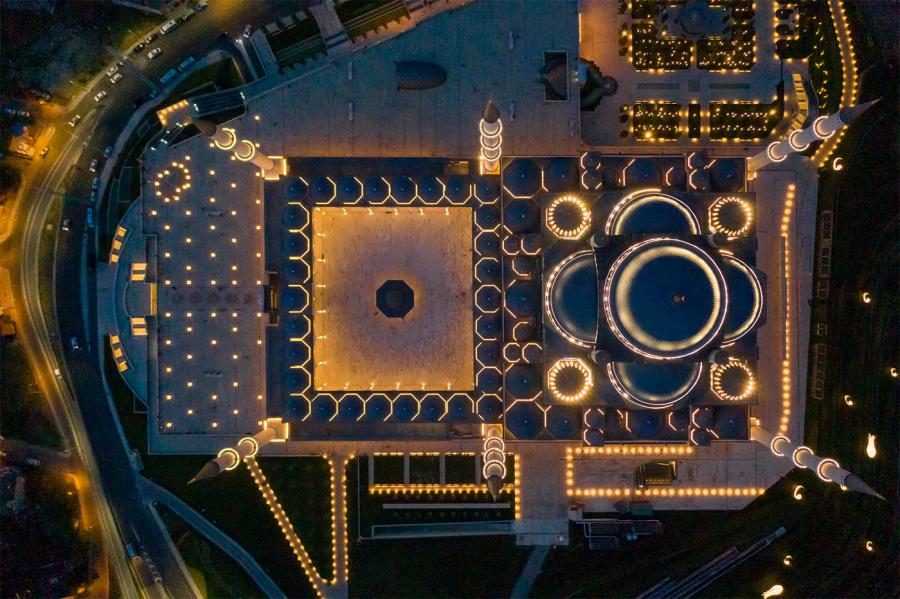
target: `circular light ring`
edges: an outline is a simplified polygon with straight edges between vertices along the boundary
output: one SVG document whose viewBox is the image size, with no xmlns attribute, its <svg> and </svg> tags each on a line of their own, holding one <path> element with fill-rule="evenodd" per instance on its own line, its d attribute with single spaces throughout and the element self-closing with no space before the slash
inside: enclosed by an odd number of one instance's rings
<svg viewBox="0 0 900 599">
<path fill-rule="evenodd" d="M 553 289 L 559 275 L 569 264 L 586 255 L 593 255 L 593 250 L 584 250 L 569 255 L 550 272 L 545 290 L 544 299 L 545 312 L 548 316 L 549 321 L 551 325 L 556 331 L 570 342 L 576 345 L 588 348 L 593 346 L 595 339 L 586 339 L 578 337 L 571 332 L 565 329 L 560 323 L 555 313 L 551 300 Z"/>
<path fill-rule="evenodd" d="M 501 150 L 499 145 L 494 148 L 486 147 L 482 147 L 480 154 L 482 159 L 487 160 L 495 161 L 499 158 L 501 154 Z"/>
<path fill-rule="evenodd" d="M 606 367 L 609 381 L 622 398 L 642 408 L 655 410 L 668 408 L 676 404 L 693 391 L 700 380 L 702 375 L 702 365 L 697 363 L 690 379 L 674 393 L 667 396 L 662 396 L 658 399 L 650 399 L 633 393 L 628 389 L 629 385 L 624 381 L 618 370 L 617 363 L 608 363 Z"/>
<path fill-rule="evenodd" d="M 234 448 L 226 447 L 219 451 L 217 455 L 217 459 L 226 456 L 230 457 L 232 459 L 232 463 L 224 468 L 227 471 L 231 471 L 238 467 L 241 461 L 240 455 Z"/>
<path fill-rule="evenodd" d="M 494 450 L 505 451 L 505 444 L 503 440 L 499 437 L 490 437 L 485 440 L 483 448 L 485 452 L 489 450 Z"/>
<path fill-rule="evenodd" d="M 593 387 L 593 377 L 591 371 L 583 361 L 577 358 L 562 358 L 552 365 L 547 375 L 547 385 L 554 397 L 561 401 L 574 403 L 580 401 L 590 392 Z M 574 370 L 580 373 L 583 377 L 583 383 L 580 389 L 572 393 L 566 393 L 557 388 L 557 380 L 560 374 L 567 370 Z"/>
<path fill-rule="evenodd" d="M 250 449 L 244 454 L 244 457 L 255 457 L 259 450 L 260 446 L 258 441 L 254 438 L 249 436 L 241 438 L 238 444 L 238 448 L 240 448 L 246 443 L 250 445 Z"/>
<path fill-rule="evenodd" d="M 699 352 L 720 333 L 726 317 L 728 301 L 727 287 L 721 270 L 708 254 L 697 246 L 679 239 L 667 238 L 652 238 L 631 246 L 614 261 L 605 279 L 602 296 L 604 313 L 608 324 L 618 340 L 635 353 L 650 359 L 671 360 L 683 358 Z M 710 316 L 700 330 L 687 339 L 675 342 L 656 339 L 641 329 L 634 320 L 626 298 L 627 286 L 616 285 L 615 311 L 611 300 L 613 284 L 619 282 L 620 278 L 631 279 L 643 265 L 659 256 L 667 255 L 685 258 L 704 272 L 710 285 L 713 296 L 713 304 Z M 636 253 L 645 254 L 630 261 Z M 633 342 L 623 329 L 637 342 Z"/>
<path fill-rule="evenodd" d="M 798 467 L 804 469 L 808 467 L 799 461 L 799 457 L 801 452 L 806 452 L 813 456 L 815 455 L 811 448 L 801 445 L 796 448 L 792 453 L 791 458 L 792 462 Z"/>
<path fill-rule="evenodd" d="M 747 234 L 752 226 L 754 214 L 751 204 L 744 199 L 734 196 L 724 196 L 716 199 L 709 209 L 709 219 L 710 227 L 713 232 L 718 232 L 723 233 L 731 240 Z M 739 205 L 745 217 L 743 225 L 739 228 L 735 229 L 727 226 L 721 222 L 721 209 L 729 204 L 735 204 Z"/>
<path fill-rule="evenodd" d="M 770 443 L 770 449 L 773 454 L 778 457 L 784 457 L 785 454 L 776 449 L 776 447 L 779 441 L 783 441 L 789 445 L 791 440 L 787 437 L 779 434 L 773 437 Z"/>
<path fill-rule="evenodd" d="M 819 478 L 824 482 L 837 482 L 825 474 L 825 468 L 827 465 L 831 465 L 839 469 L 840 465 L 837 461 L 831 458 L 823 458 L 816 468 L 816 473 Z"/>
<path fill-rule="evenodd" d="M 235 146 L 237 142 L 237 138 L 235 130 L 232 128 L 221 128 L 216 132 L 220 131 L 224 133 L 228 136 L 228 141 L 224 143 L 220 143 L 219 141 L 215 141 L 215 145 L 220 149 L 225 150 L 230 150 Z"/>
<path fill-rule="evenodd" d="M 763 312 L 764 296 L 761 282 L 756 274 L 751 267 L 742 261 L 730 255 L 723 254 L 723 259 L 727 266 L 734 267 L 747 277 L 751 285 L 753 297 L 753 308 L 750 314 L 737 328 L 732 331 L 724 330 L 723 339 L 723 344 L 728 344 L 733 343 L 752 331 L 760 320 Z"/>
<path fill-rule="evenodd" d="M 589 230 L 591 223 L 591 213 L 586 203 L 578 197 L 570 195 L 564 195 L 556 198 L 552 201 L 546 209 L 545 218 L 547 227 L 558 239 L 572 240 L 576 240 L 582 237 Z M 556 210 L 560 207 L 565 205 L 573 206 L 580 214 L 581 218 L 579 223 L 575 228 L 565 229 L 557 222 Z"/>
<path fill-rule="evenodd" d="M 489 122 L 481 119 L 479 123 L 479 131 L 483 137 L 499 137 L 502 132 L 502 122 L 498 119 L 497 121 Z"/>
<path fill-rule="evenodd" d="M 799 129 L 791 132 L 788 137 L 788 142 L 792 149 L 798 152 L 801 152 L 808 148 L 810 144 L 808 143 L 801 145 L 796 142 L 796 138 L 804 131 Z"/>
<path fill-rule="evenodd" d="M 732 358 L 725 365 L 713 364 L 710 370 L 710 387 L 717 396 L 726 401 L 742 401 L 747 399 L 752 395 L 756 388 L 756 379 L 746 362 Z M 725 390 L 722 385 L 722 377 L 727 371 L 736 369 L 742 369 L 748 378 L 747 382 L 740 394 L 732 394 Z"/>
<path fill-rule="evenodd" d="M 614 207 L 610 213 L 605 226 L 605 234 L 610 235 L 617 235 L 621 234 L 622 225 L 634 211 L 648 204 L 658 202 L 670 205 L 677 209 L 686 218 L 692 235 L 699 235 L 701 230 L 700 222 L 689 206 L 681 200 L 668 194 L 662 193 L 657 189 L 643 189 L 632 193 L 621 199 Z"/>
<path fill-rule="evenodd" d="M 781 147 L 778 144 L 782 143 L 777 141 L 770 143 L 766 150 L 766 153 L 768 157 L 772 162 L 777 163 L 784 161 L 787 157 L 787 153 L 782 154 L 779 158 L 776 153 L 776 149 Z"/>
<path fill-rule="evenodd" d="M 816 118 L 812 126 L 814 132 L 819 138 L 823 140 L 827 140 L 835 134 L 836 130 L 833 130 L 829 132 L 823 132 L 821 128 L 823 123 L 828 119 L 828 116 L 821 116 Z"/>
<path fill-rule="evenodd" d="M 500 479 L 505 479 L 507 474 L 507 469 L 504 461 L 493 460 L 491 461 L 486 461 L 483 466 L 482 473 L 482 477 L 487 480 L 492 474 L 488 471 L 494 467 L 499 466 L 500 471 L 498 475 Z"/>
<path fill-rule="evenodd" d="M 241 140 L 238 148 L 234 150 L 235 157 L 239 160 L 245 162 L 252 160 L 256 153 L 256 148 L 252 142 L 248 140 Z M 246 153 L 242 154 L 240 149 L 246 149 Z"/>
</svg>

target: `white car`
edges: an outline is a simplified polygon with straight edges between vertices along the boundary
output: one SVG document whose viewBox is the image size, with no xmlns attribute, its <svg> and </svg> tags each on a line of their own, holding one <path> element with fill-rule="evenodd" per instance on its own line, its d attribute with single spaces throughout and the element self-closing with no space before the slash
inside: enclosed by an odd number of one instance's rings
<svg viewBox="0 0 900 599">
<path fill-rule="evenodd" d="M 98 165 L 98 161 L 97 159 L 93 159 L 90 164 L 89 169 L 91 173 L 96 173 Z"/>
<path fill-rule="evenodd" d="M 124 78 L 124 75 L 121 73 L 117 73 L 111 77 L 110 80 L 111 84 L 116 84 Z"/>
<path fill-rule="evenodd" d="M 99 102 L 105 98 L 108 94 L 107 90 L 102 90 L 94 96 L 95 102 Z"/>
<path fill-rule="evenodd" d="M 111 76 L 115 74 L 118 70 L 118 65 L 114 65 L 109 68 L 106 71 L 107 76 Z"/>
<path fill-rule="evenodd" d="M 152 60 L 159 56 L 162 52 L 161 48 L 158 47 L 153 49 L 147 54 L 148 60 Z"/>
</svg>

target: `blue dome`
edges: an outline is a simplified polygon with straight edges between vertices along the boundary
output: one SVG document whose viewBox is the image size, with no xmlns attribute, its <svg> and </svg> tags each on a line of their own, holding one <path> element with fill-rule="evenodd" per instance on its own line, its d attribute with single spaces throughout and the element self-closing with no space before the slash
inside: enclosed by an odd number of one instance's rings
<svg viewBox="0 0 900 599">
<path fill-rule="evenodd" d="M 743 172 L 741 167 L 735 159 L 726 159 L 718 158 L 708 169 L 710 176 L 710 181 L 712 189 L 719 192 L 735 192 L 740 190 L 743 186 Z"/>
<path fill-rule="evenodd" d="M 606 419 L 604 413 L 598 408 L 590 408 L 585 410 L 584 417 L 585 425 L 590 428 L 599 429 L 604 427 L 606 423 Z"/>
<path fill-rule="evenodd" d="M 690 423 L 690 414 L 688 409 L 683 409 L 672 412 L 668 418 L 668 422 L 675 431 L 682 432 L 688 430 Z"/>
<path fill-rule="evenodd" d="M 414 183 L 408 176 L 395 176 L 390 179 L 391 193 L 395 200 L 401 204 L 409 204 L 414 200 L 416 193 L 416 188 Z"/>
<path fill-rule="evenodd" d="M 495 176 L 482 176 L 476 181 L 474 190 L 476 195 L 480 201 L 490 203 L 499 199 L 500 192 L 499 179 Z"/>
<path fill-rule="evenodd" d="M 474 407 L 471 400 L 465 396 L 457 395 L 452 397 L 448 403 L 448 408 L 447 419 L 451 421 L 466 421 L 472 419 Z"/>
<path fill-rule="evenodd" d="M 304 301 L 304 297 L 299 289 L 295 288 L 289 288 L 281 293 L 281 308 L 287 310 L 296 310 L 300 309 Z"/>
<path fill-rule="evenodd" d="M 709 407 L 700 407 L 692 412 L 692 421 L 695 426 L 699 428 L 707 428 L 711 426 L 713 422 L 713 410 Z"/>
<path fill-rule="evenodd" d="M 528 200 L 514 200 L 506 204 L 504 211 L 504 223 L 510 231 L 517 234 L 522 233 L 537 232 L 540 222 L 540 210 L 535 202 Z"/>
<path fill-rule="evenodd" d="M 572 191 L 579 189 L 579 167 L 577 158 L 557 157 L 549 160 L 546 165 L 543 171 L 544 175 L 544 185 L 549 192 Z"/>
<path fill-rule="evenodd" d="M 498 422 L 502 415 L 502 402 L 499 398 L 490 396 L 484 396 L 478 400 L 477 409 L 478 415 L 486 422 Z"/>
<path fill-rule="evenodd" d="M 525 158 L 518 158 L 511 161 L 502 172 L 503 182 L 504 186 L 516 197 L 532 197 L 540 191 L 541 174 L 541 170 L 533 160 Z"/>
<path fill-rule="evenodd" d="M 598 318 L 598 286 L 596 265 L 592 250 L 571 255 L 559 266 L 550 282 L 550 318 L 554 325 L 565 334 L 583 344 L 591 345 L 596 341 Z"/>
<path fill-rule="evenodd" d="M 618 258 L 609 272 L 604 285 L 608 292 L 603 299 L 607 321 L 614 333 L 625 346 L 643 356 L 658 359 L 672 359 L 688 356 L 706 347 L 721 331 L 727 305 L 724 279 L 716 263 L 700 248 L 684 241 L 673 239 L 651 239 L 632 246 Z"/>
<path fill-rule="evenodd" d="M 302 398 L 298 397 L 292 397 L 285 403 L 285 413 L 293 420 L 301 420 L 309 414 L 309 402 Z"/>
<path fill-rule="evenodd" d="M 626 186 L 657 185 L 661 183 L 661 175 L 660 170 L 656 163 L 651 159 L 647 158 L 639 158 L 632 163 L 625 172 Z"/>
<path fill-rule="evenodd" d="M 493 393 L 499 391 L 502 383 L 502 375 L 497 369 L 491 368 L 479 370 L 477 377 L 477 389 L 483 393 Z"/>
<path fill-rule="evenodd" d="M 443 196 L 443 187 L 436 177 L 432 176 L 419 176 L 416 182 L 420 196 L 426 204 L 436 204 Z"/>
<path fill-rule="evenodd" d="M 647 440 L 657 438 L 662 431 L 665 424 L 665 418 L 663 412 L 653 411 L 633 411 L 628 414 L 629 426 L 632 432 L 638 439 Z"/>
<path fill-rule="evenodd" d="M 308 193 L 308 186 L 303 181 L 295 177 L 284 179 L 281 189 L 283 198 L 284 198 L 290 201 L 298 201 L 304 199 Z"/>
<path fill-rule="evenodd" d="M 302 370 L 297 368 L 289 368 L 285 373 L 283 377 L 283 381 L 286 391 L 291 392 L 302 392 L 304 389 L 308 380 L 306 373 Z"/>
<path fill-rule="evenodd" d="M 599 190 L 603 183 L 603 173 L 599 170 L 589 170 L 584 172 L 582 179 L 584 186 L 589 190 Z"/>
<path fill-rule="evenodd" d="M 477 344 L 476 351 L 477 352 L 476 357 L 482 364 L 490 365 L 497 364 L 500 359 L 500 344 L 497 342 L 482 342 Z"/>
<path fill-rule="evenodd" d="M 669 407 L 685 397 L 693 390 L 701 377 L 702 367 L 700 363 L 677 362 L 615 362 L 612 366 L 613 382 L 623 399 L 641 408 L 660 409 Z"/>
<path fill-rule="evenodd" d="M 526 399 L 534 397 L 541 389 L 542 383 L 541 377 L 537 369 L 532 366 L 521 364 L 515 364 L 507 370 L 505 380 L 505 386 L 506 390 L 513 398 L 520 399 Z"/>
<path fill-rule="evenodd" d="M 361 197 L 363 192 L 362 187 L 359 181 L 353 177 L 347 176 L 341 176 L 337 182 L 337 199 L 342 203 L 349 203 L 358 201 Z"/>
<path fill-rule="evenodd" d="M 445 183 L 446 187 L 445 193 L 450 201 L 456 203 L 462 203 L 469 199 L 471 192 L 471 185 L 468 179 L 459 175 L 455 175 L 448 178 Z"/>
<path fill-rule="evenodd" d="M 296 337 L 300 337 L 306 334 L 308 328 L 305 319 L 288 314 L 281 317 L 281 326 L 287 336 Z"/>
<path fill-rule="evenodd" d="M 486 314 L 478 317 L 476 324 L 477 333 L 483 338 L 495 338 L 500 333 L 501 321 L 497 315 L 493 314 Z"/>
<path fill-rule="evenodd" d="M 327 422 L 336 414 L 336 403 L 331 397 L 325 396 L 318 396 L 312 401 L 311 410 L 311 417 L 314 421 L 321 422 Z"/>
<path fill-rule="evenodd" d="M 368 202 L 374 204 L 379 204 L 384 202 L 388 196 L 389 190 L 388 185 L 382 177 L 378 176 L 374 176 L 369 178 L 365 181 L 364 188 L 364 199 Z"/>
<path fill-rule="evenodd" d="M 501 272 L 499 260 L 489 259 L 487 260 L 481 260 L 477 263 L 476 270 L 476 276 L 480 282 L 489 283 L 497 281 Z"/>
<path fill-rule="evenodd" d="M 578 439 L 581 433 L 581 408 L 576 406 L 570 406 L 554 405 L 549 408 L 547 412 L 547 427 L 550 433 L 557 439 Z"/>
<path fill-rule="evenodd" d="M 760 319 L 763 307 L 763 297 L 761 284 L 755 274 L 750 267 L 741 261 L 731 256 L 723 256 L 724 266 L 723 271 L 728 291 L 728 307 L 724 328 L 724 342 L 731 342 L 736 340 L 750 332 Z"/>
<path fill-rule="evenodd" d="M 287 283 L 300 283 L 305 277 L 307 273 L 307 269 L 303 262 L 299 260 L 288 260 L 283 263 L 282 273 Z"/>
<path fill-rule="evenodd" d="M 311 181 L 311 187 L 309 191 L 310 198 L 317 203 L 324 203 L 329 202 L 334 198 L 336 191 L 334 183 L 326 177 L 317 177 Z"/>
<path fill-rule="evenodd" d="M 420 414 L 417 420 L 425 422 L 437 422 L 445 412 L 445 403 L 438 395 L 429 395 L 422 400 L 420 406 Z"/>
<path fill-rule="evenodd" d="M 600 446 L 604 445 L 605 441 L 605 434 L 601 431 L 597 429 L 588 429 L 584 431 L 584 443 L 589 446 Z"/>
<path fill-rule="evenodd" d="M 700 224 L 693 212 L 684 202 L 666 194 L 652 192 L 644 194 L 637 195 L 622 201 L 611 214 L 606 229 L 613 235 L 636 234 L 668 234 L 682 236 L 700 234 Z"/>
<path fill-rule="evenodd" d="M 363 401 L 358 396 L 351 395 L 341 399 L 338 406 L 338 413 L 337 420 L 344 422 L 353 422 L 357 421 L 363 412 Z"/>
<path fill-rule="evenodd" d="M 405 394 L 396 398 L 393 402 L 393 419 L 402 422 L 410 422 L 416 415 L 418 411 L 418 403 L 413 396 Z"/>
<path fill-rule="evenodd" d="M 518 402 L 509 409 L 506 414 L 506 422 L 508 430 L 518 439 L 534 439 L 540 433 L 544 426 L 544 415 L 541 409 L 533 402 L 525 401 L 527 402 Z"/>
<path fill-rule="evenodd" d="M 744 408 L 737 406 L 718 406 L 714 408 L 715 414 L 711 428 L 714 430 L 720 439 L 746 439 L 748 435 L 748 416 Z"/>
<path fill-rule="evenodd" d="M 282 251 L 289 256 L 298 255 L 304 248 L 305 244 L 302 238 L 299 234 L 287 234 L 282 237 Z"/>
<path fill-rule="evenodd" d="M 519 280 L 512 284 L 506 291 L 506 306 L 513 314 L 519 317 L 537 316 L 540 312 L 540 289 L 537 283 L 532 281 Z"/>
<path fill-rule="evenodd" d="M 306 356 L 308 350 L 300 343 L 293 343 L 289 342 L 284 344 L 284 356 L 287 363 L 291 365 L 296 364 Z"/>
<path fill-rule="evenodd" d="M 484 205 L 476 210 L 475 217 L 477 223 L 481 228 L 491 229 L 500 223 L 500 212 L 496 205 Z"/>
<path fill-rule="evenodd" d="M 370 397 L 366 402 L 366 411 L 364 419 L 369 422 L 380 422 L 385 420 L 390 412 L 391 408 L 391 402 L 386 396 L 379 394 Z"/>
<path fill-rule="evenodd" d="M 298 205 L 288 205 L 282 209 L 281 220 L 284 225 L 290 228 L 298 228 L 303 224 L 305 217 L 301 209 Z"/>
</svg>

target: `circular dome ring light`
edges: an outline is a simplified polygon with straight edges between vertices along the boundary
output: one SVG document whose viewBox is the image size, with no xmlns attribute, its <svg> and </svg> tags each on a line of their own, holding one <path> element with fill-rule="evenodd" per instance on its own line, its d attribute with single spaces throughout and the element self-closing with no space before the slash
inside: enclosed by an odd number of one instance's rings
<svg viewBox="0 0 900 599">
<path fill-rule="evenodd" d="M 663 193 L 657 188 L 645 188 L 629 194 L 620 200 L 612 209 L 605 225 L 605 235 L 616 235 L 621 233 L 620 224 L 625 221 L 631 212 L 648 203 L 661 202 L 671 205 L 684 215 L 690 224 L 691 234 L 700 235 L 701 226 L 694 212 L 681 200 L 668 194 Z"/>
<path fill-rule="evenodd" d="M 759 321 L 763 312 L 762 308 L 764 295 L 761 282 L 756 274 L 751 267 L 742 261 L 728 254 L 723 254 L 723 259 L 725 263 L 735 267 L 739 270 L 750 280 L 753 291 L 753 309 L 750 316 L 734 331 L 725 331 L 723 338 L 723 344 L 730 344 L 735 342 L 751 332 Z"/>
<path fill-rule="evenodd" d="M 570 342 L 576 345 L 588 348 L 593 346 L 595 339 L 584 339 L 577 337 L 562 327 L 555 313 L 551 299 L 553 288 L 560 273 L 564 271 L 565 267 L 574 261 L 586 255 L 593 254 L 592 250 L 586 250 L 570 254 L 550 272 L 545 290 L 544 301 L 545 313 L 547 314 L 552 327 L 561 335 Z"/>
<path fill-rule="evenodd" d="M 710 387 L 717 396 L 726 401 L 742 401 L 747 399 L 752 395 L 756 388 L 756 379 L 746 362 L 732 358 L 725 365 L 713 364 L 710 370 Z M 745 371 L 747 381 L 739 394 L 730 393 L 723 387 L 722 378 L 728 371 L 738 369 Z"/>
<path fill-rule="evenodd" d="M 753 212 L 752 207 L 748 202 L 741 198 L 734 196 L 724 196 L 716 199 L 709 209 L 709 218 L 711 230 L 725 234 L 729 240 L 733 240 L 748 233 L 753 223 Z M 741 209 L 744 215 L 744 223 L 738 228 L 728 227 L 721 219 L 721 210 L 729 204 L 737 204 Z"/>
<path fill-rule="evenodd" d="M 559 239 L 572 240 L 576 240 L 582 237 L 589 230 L 591 223 L 591 213 L 585 202 L 577 197 L 572 195 L 563 195 L 554 199 L 546 209 L 546 223 L 549 230 Z M 564 228 L 559 221 L 559 217 L 556 213 L 557 209 L 567 205 L 575 208 L 580 214 L 581 218 L 579 223 L 573 228 Z"/>
<path fill-rule="evenodd" d="M 590 392 L 593 387 L 593 379 L 591 371 L 583 361 L 577 358 L 562 358 L 552 365 L 547 375 L 547 383 L 548 387 L 555 398 L 565 402 L 575 403 L 581 400 Z M 579 372 L 583 378 L 582 386 L 576 391 L 572 392 L 566 392 L 558 388 L 557 381 L 560 375 L 567 370 L 573 370 Z"/>
<path fill-rule="evenodd" d="M 606 364 L 608 379 L 616 391 L 622 398 L 643 408 L 656 410 L 668 408 L 674 405 L 688 395 L 695 389 L 701 378 L 703 370 L 699 363 L 691 381 L 686 385 L 675 395 L 662 401 L 649 401 L 630 392 L 626 387 L 613 363 Z"/>
</svg>

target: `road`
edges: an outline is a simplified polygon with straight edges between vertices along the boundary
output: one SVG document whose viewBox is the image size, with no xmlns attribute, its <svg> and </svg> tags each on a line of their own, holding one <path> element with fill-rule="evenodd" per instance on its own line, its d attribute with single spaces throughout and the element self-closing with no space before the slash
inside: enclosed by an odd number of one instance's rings
<svg viewBox="0 0 900 599">
<path fill-rule="evenodd" d="M 163 593 L 144 587 L 142 591 L 152 596 L 164 594 L 178 598 L 195 596 L 195 588 L 182 569 L 165 533 L 151 515 L 136 484 L 137 477 L 118 433 L 116 415 L 106 397 L 100 362 L 102 349 L 98 340 L 84 331 L 96 331 L 95 283 L 92 269 L 96 232 L 85 224 L 93 174 L 88 171 L 90 160 L 97 159 L 102 164 L 104 147 L 113 145 L 136 107 L 154 92 L 149 83 L 190 55 L 201 56 L 222 43 L 221 32 L 238 33 L 245 22 L 267 22 L 280 12 L 275 1 L 271 4 L 216 0 L 210 8 L 152 43 L 164 52 L 151 62 L 142 53 L 120 68 L 126 76 L 115 86 L 105 78 L 75 101 L 68 112 L 59 116 L 49 155 L 26 170 L 24 199 L 14 218 L 12 235 L 2 245 L 3 264 L 9 265 L 20 338 L 40 387 L 44 390 L 62 427 L 62 434 L 84 472 L 82 488 L 96 512 L 122 595 L 134 597 L 140 596 L 131 576 L 124 546 L 134 532 L 160 572 L 166 586 Z M 54 273 L 41 273 L 41 239 L 49 214 L 63 197 L 60 219 L 69 219 L 69 230 L 58 235 Z M 40 289 L 53 283 L 56 320 L 44 316 L 55 308 L 40 305 Z M 83 120 L 75 129 L 64 124 L 77 113 Z M 82 342 L 75 351 L 66 340 L 74 336 Z M 103 88 L 109 95 L 98 103 L 93 96 Z M 135 69 L 143 72 L 147 77 L 136 76 Z"/>
</svg>

